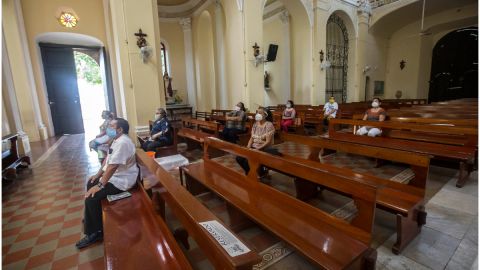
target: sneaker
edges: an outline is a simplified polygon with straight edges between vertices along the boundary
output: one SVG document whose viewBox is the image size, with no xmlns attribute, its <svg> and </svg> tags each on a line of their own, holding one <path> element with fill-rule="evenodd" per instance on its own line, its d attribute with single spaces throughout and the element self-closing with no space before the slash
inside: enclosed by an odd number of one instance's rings
<svg viewBox="0 0 480 270">
<path fill-rule="evenodd" d="M 89 246 L 99 241 L 102 241 L 103 239 L 103 234 L 100 230 L 100 232 L 96 232 L 86 236 L 76 243 L 76 247 L 79 249 L 81 249 Z"/>
</svg>

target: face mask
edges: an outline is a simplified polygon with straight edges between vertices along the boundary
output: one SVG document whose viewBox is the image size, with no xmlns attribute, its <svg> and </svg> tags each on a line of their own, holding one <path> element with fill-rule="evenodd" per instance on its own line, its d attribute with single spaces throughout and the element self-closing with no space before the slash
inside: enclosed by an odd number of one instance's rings
<svg viewBox="0 0 480 270">
<path fill-rule="evenodd" d="M 235 111 L 239 111 L 242 109 L 238 106 L 235 106 L 234 109 Z"/>
<path fill-rule="evenodd" d="M 286 106 L 287 108 L 291 108 L 291 104 L 289 103 L 287 103 Z"/>
<path fill-rule="evenodd" d="M 373 102 L 371 103 L 373 104 L 371 104 L 373 108 L 375 108 L 379 107 L 379 103 L 375 101 Z"/>
<path fill-rule="evenodd" d="M 335 101 L 334 99 L 330 99 L 329 102 L 333 104 Z"/>
<path fill-rule="evenodd" d="M 117 136 L 117 134 L 116 130 L 109 127 L 108 129 L 107 127 L 106 133 L 108 137 L 113 138 Z"/>
<path fill-rule="evenodd" d="M 155 114 L 154 118 L 155 120 L 156 121 L 160 119 L 161 118 L 161 114 Z"/>
<path fill-rule="evenodd" d="M 255 116 L 255 120 L 258 121 L 262 121 L 263 120 L 263 116 L 261 114 L 257 113 Z"/>
</svg>

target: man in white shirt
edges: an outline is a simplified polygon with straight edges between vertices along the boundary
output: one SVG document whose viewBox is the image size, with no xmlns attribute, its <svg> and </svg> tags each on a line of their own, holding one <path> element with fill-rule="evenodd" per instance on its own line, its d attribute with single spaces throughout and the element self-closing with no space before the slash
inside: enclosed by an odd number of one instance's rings
<svg viewBox="0 0 480 270">
<path fill-rule="evenodd" d="M 128 136 L 129 128 L 128 122 L 125 119 L 117 118 L 111 121 L 105 133 L 114 140 L 113 141 L 106 159 L 105 160 L 102 167 L 97 174 L 90 177 L 87 183 L 87 191 L 85 195 L 84 229 L 85 237 L 76 243 L 76 247 L 80 249 L 88 246 L 103 239 L 103 231 L 101 201 L 109 195 L 117 194 L 128 190 L 135 185 L 138 174 L 138 169 L 135 156 L 135 146 Z"/>
</svg>

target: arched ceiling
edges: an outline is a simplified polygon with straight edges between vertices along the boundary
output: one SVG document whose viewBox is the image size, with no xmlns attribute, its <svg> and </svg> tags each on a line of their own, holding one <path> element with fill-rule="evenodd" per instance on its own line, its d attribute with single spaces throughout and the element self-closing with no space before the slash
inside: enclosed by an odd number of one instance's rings
<svg viewBox="0 0 480 270">
<path fill-rule="evenodd" d="M 157 0 L 157 4 L 163 6 L 170 6 L 181 5 L 186 3 L 190 1 L 188 0 Z"/>
<path fill-rule="evenodd" d="M 373 21 L 370 27 L 370 31 L 375 34 L 387 37 L 404 26 L 417 21 L 421 19 L 423 0 L 420 0 L 394 10 L 382 17 Z M 456 8 L 460 8 L 471 4 L 478 3 L 477 0 L 426 0 L 425 11 L 425 17 L 426 17 L 445 11 Z M 388 4 L 379 8 L 388 8 Z"/>
<path fill-rule="evenodd" d="M 174 18 L 189 17 L 204 4 L 205 4 L 207 0 L 157 0 L 159 17 L 162 18 Z"/>
</svg>

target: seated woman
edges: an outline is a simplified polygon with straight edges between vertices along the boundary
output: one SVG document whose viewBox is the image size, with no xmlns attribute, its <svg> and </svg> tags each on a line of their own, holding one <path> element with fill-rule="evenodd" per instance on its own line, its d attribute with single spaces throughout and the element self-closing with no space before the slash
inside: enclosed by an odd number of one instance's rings
<svg viewBox="0 0 480 270">
<path fill-rule="evenodd" d="M 247 117 L 245 107 L 243 103 L 239 101 L 235 107 L 233 111 L 228 113 L 226 117 L 226 125 L 222 133 L 222 138 L 226 141 L 233 143 L 236 143 L 238 139 L 238 134 L 245 132 L 245 124 Z"/>
<path fill-rule="evenodd" d="M 325 104 L 323 110 L 324 113 L 323 118 L 324 116 L 323 121 L 324 127 L 326 127 L 328 128 L 330 118 L 336 118 L 336 114 L 338 110 L 338 104 L 335 100 L 335 97 L 330 95 L 329 102 Z"/>
<path fill-rule="evenodd" d="M 365 113 L 364 117 L 363 118 L 364 121 L 384 121 L 386 117 L 386 111 L 382 108 L 380 107 L 381 101 L 379 98 L 374 98 L 372 104 L 372 108 L 368 109 Z M 356 135 L 364 135 L 366 134 L 371 137 L 375 137 L 381 135 L 382 131 L 378 128 L 366 126 L 364 126 L 357 130 Z"/>
<path fill-rule="evenodd" d="M 279 152 L 275 149 L 271 147 L 273 145 L 274 139 L 275 128 L 271 121 L 273 120 L 270 112 L 264 108 L 260 107 L 257 111 L 255 117 L 256 121 L 252 128 L 251 137 L 247 145 L 247 148 L 250 148 L 270 153 L 270 154 L 279 155 Z M 248 160 L 242 157 L 236 157 L 236 160 L 239 164 L 244 170 L 247 175 L 251 167 L 249 167 Z M 267 172 L 265 168 L 260 168 L 259 176 L 263 176 Z"/>
<path fill-rule="evenodd" d="M 110 123 L 114 118 L 114 114 L 108 110 L 104 110 L 106 111 L 103 111 L 101 116 L 104 121 L 100 127 L 100 132 L 96 137 L 95 139 L 89 142 L 89 146 L 91 151 L 92 149 L 97 152 L 100 163 L 102 163 L 107 153 L 108 153 L 109 147 L 111 140 L 106 133 L 106 130 Z"/>
<path fill-rule="evenodd" d="M 166 111 L 162 108 L 158 108 L 155 115 L 155 120 L 152 126 L 151 134 L 149 139 L 143 143 L 142 147 L 144 151 L 155 151 L 159 147 L 171 145 L 173 144 L 173 140 L 172 131 L 170 124 L 168 120 Z"/>
<path fill-rule="evenodd" d="M 294 108 L 294 104 L 292 100 L 288 100 L 286 104 L 286 108 L 283 113 L 281 123 L 281 127 L 282 131 L 287 132 L 288 132 L 288 127 L 293 125 L 295 120 L 296 114 L 296 112 Z"/>
</svg>

